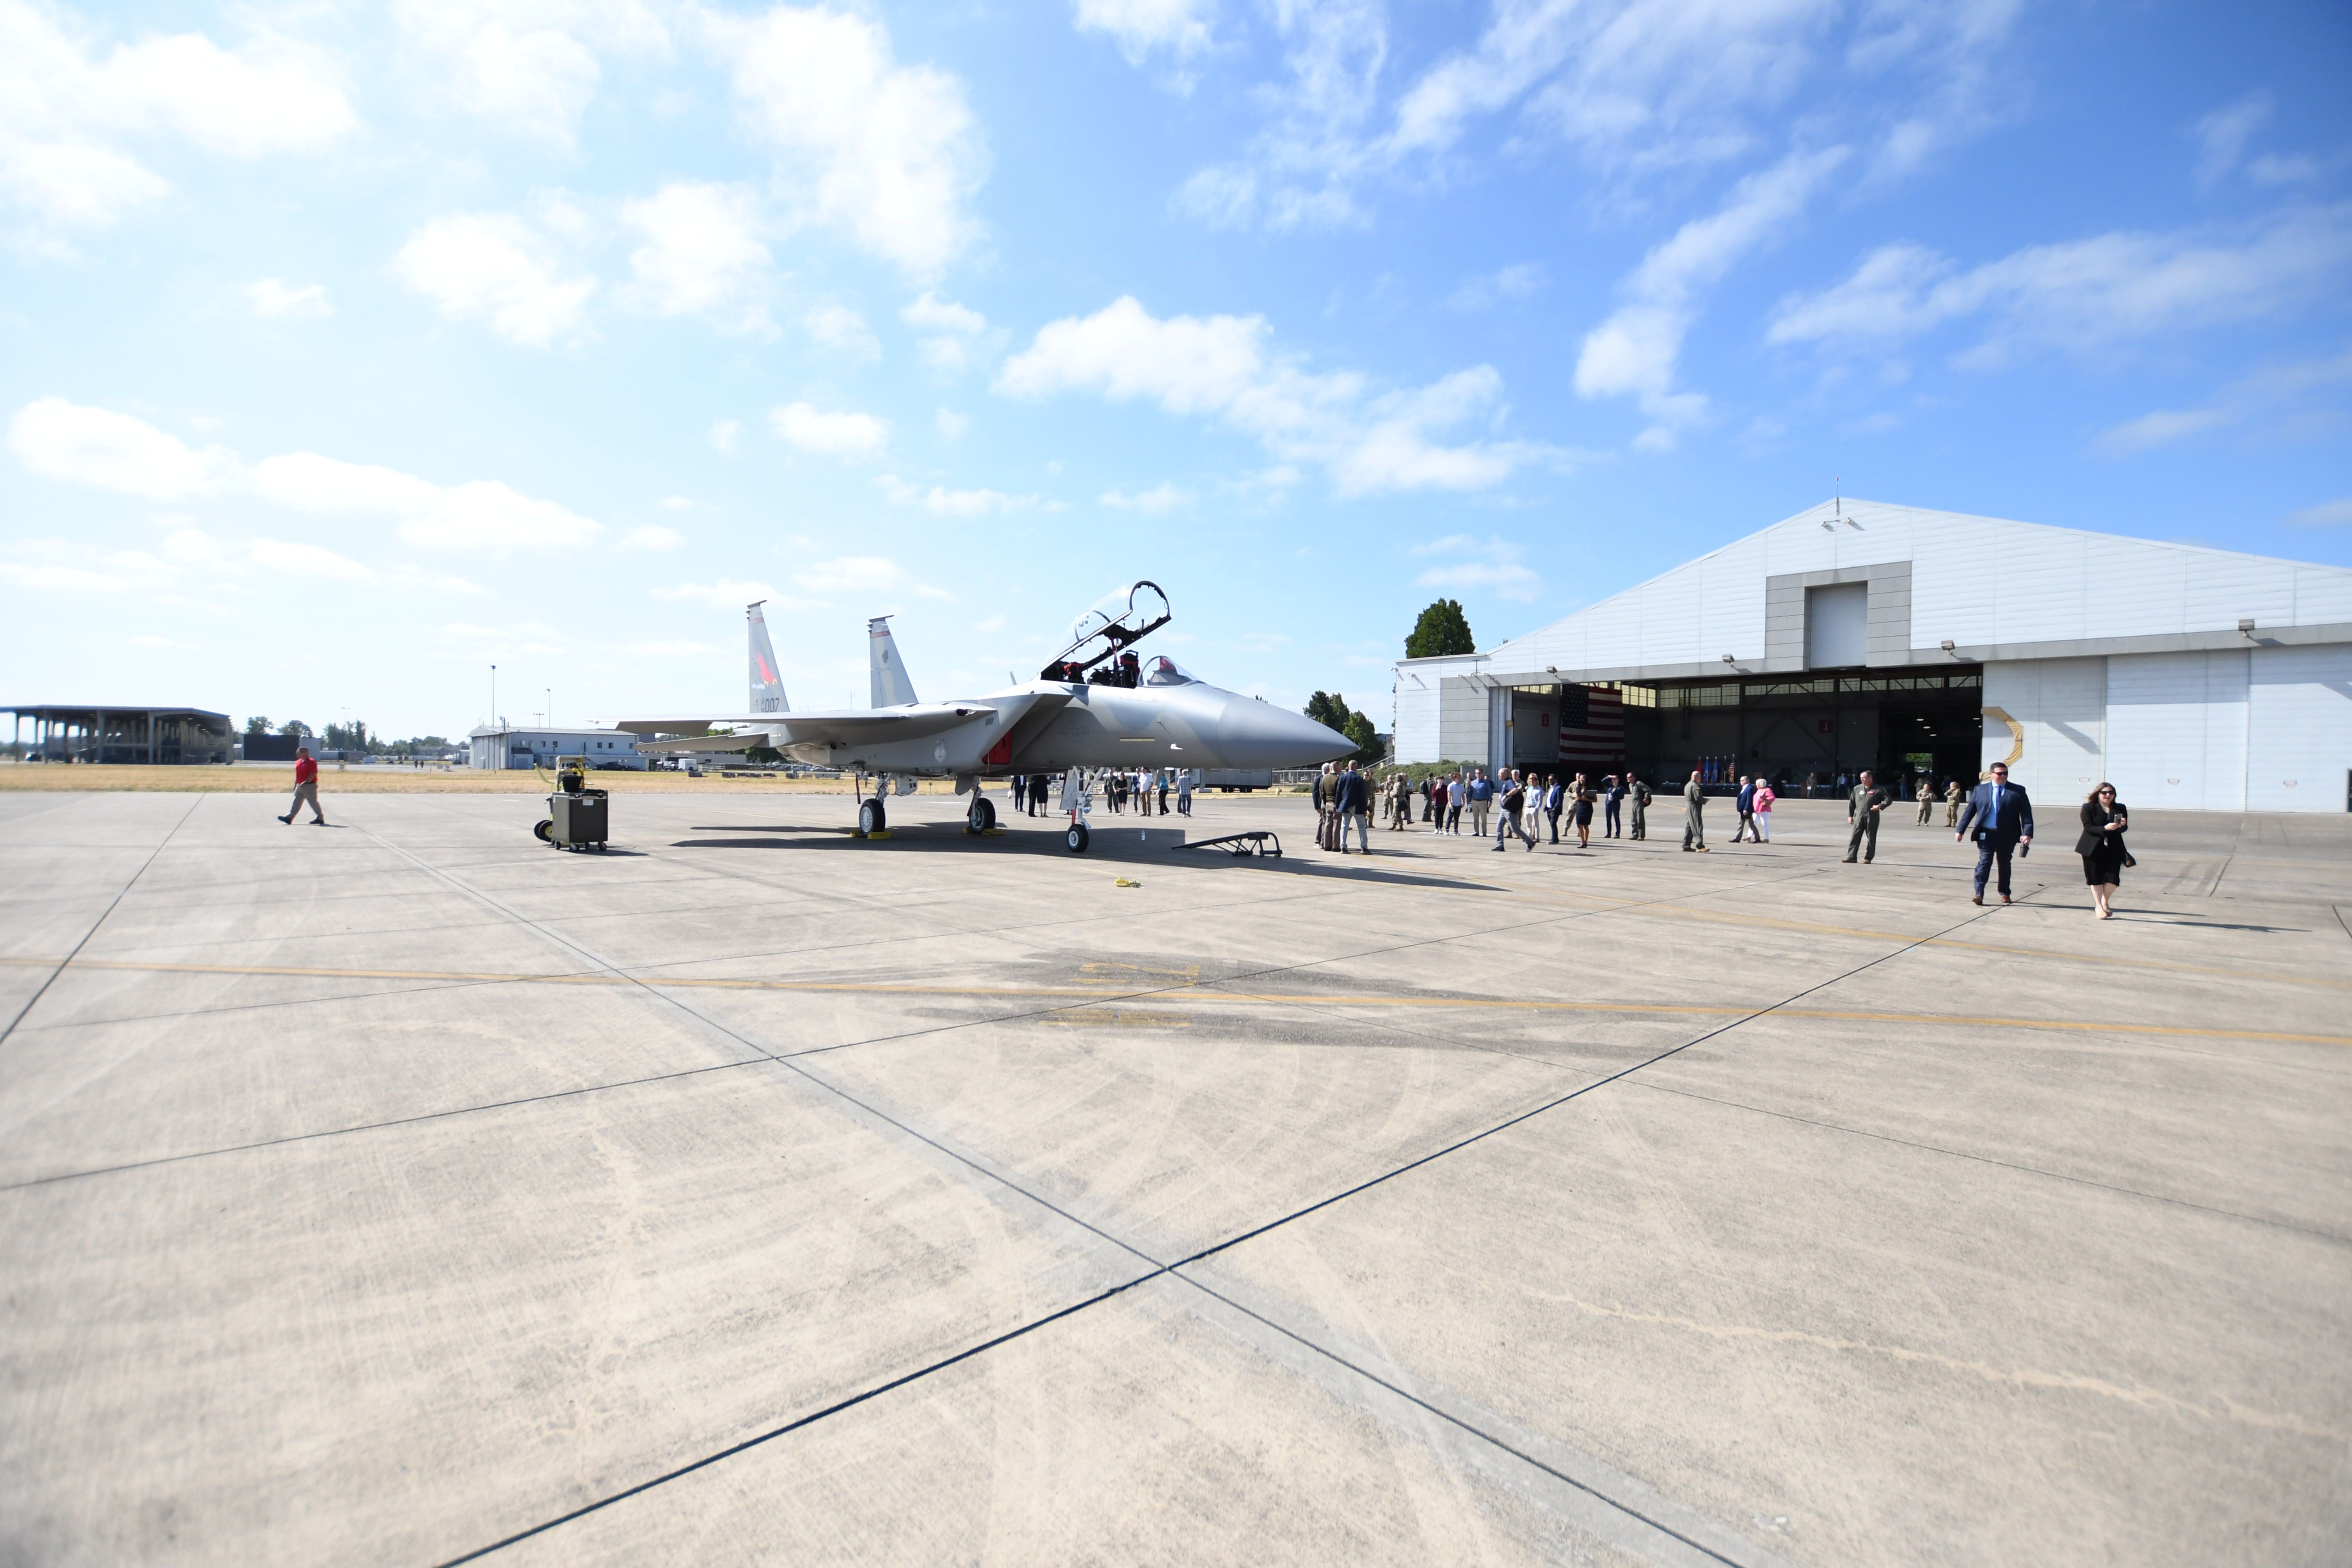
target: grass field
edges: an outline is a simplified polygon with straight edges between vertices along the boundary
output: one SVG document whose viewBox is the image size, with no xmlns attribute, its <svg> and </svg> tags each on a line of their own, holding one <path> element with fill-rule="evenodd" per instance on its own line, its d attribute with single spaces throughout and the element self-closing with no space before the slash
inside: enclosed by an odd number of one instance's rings
<svg viewBox="0 0 2352 1568">
<path fill-rule="evenodd" d="M 177 766 L 19 764 L 0 764 L 0 791 L 237 793 L 292 795 L 293 765 Z M 502 793 L 544 795 L 552 783 L 530 771 L 436 770 L 323 763 L 319 779 L 322 799 L 341 794 Z M 622 795 L 655 794 L 850 795 L 854 786 L 849 779 L 695 778 L 682 773 L 617 772 L 592 773 L 591 784 Z M 920 794 L 952 793 L 950 781 L 924 781 Z"/>
</svg>

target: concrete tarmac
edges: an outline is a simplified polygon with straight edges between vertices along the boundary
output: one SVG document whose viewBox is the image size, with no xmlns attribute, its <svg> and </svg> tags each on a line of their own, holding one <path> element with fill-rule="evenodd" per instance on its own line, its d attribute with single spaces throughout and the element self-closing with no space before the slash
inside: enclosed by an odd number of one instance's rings
<svg viewBox="0 0 2352 1568">
<path fill-rule="evenodd" d="M 973 839 L 947 798 L 895 801 L 889 841 L 853 840 L 845 796 L 617 798 L 612 852 L 566 855 L 533 842 L 529 796 L 328 794 L 331 828 L 280 826 L 260 796 L 0 794 L 0 1563 L 2336 1563 L 2352 1550 L 2352 818 L 2140 815 L 2116 921 L 2094 922 L 2061 801 L 2008 906 L 1969 904 L 1969 848 L 1891 812 L 1875 866 L 1844 867 L 1842 805 L 1783 802 L 1771 845 L 1730 845 L 1733 814 L 1711 804 L 1709 855 L 1680 853 L 1680 809 L 1654 811 L 1650 841 L 1496 852 L 1475 839 L 1376 829 L 1371 858 L 1321 854 L 1298 797 L 1204 796 L 1189 836 L 1272 827 L 1288 854 L 1068 856 L 1050 817 Z"/>
</svg>

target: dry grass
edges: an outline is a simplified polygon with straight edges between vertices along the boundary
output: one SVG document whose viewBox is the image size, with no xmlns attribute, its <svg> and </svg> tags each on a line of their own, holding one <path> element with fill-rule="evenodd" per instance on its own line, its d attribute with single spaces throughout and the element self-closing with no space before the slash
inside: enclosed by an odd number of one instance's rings
<svg viewBox="0 0 2352 1568">
<path fill-rule="evenodd" d="M 0 791 L 233 793 L 292 795 L 293 765 L 282 765 L 194 766 L 0 764 Z M 552 784 L 533 772 L 417 769 L 327 763 L 321 766 L 319 782 L 322 800 L 339 794 L 420 793 L 456 794 L 492 793 L 545 795 Z M 620 795 L 716 794 L 848 795 L 852 791 L 851 780 L 691 777 L 682 773 L 615 772 L 592 773 L 591 784 Z M 951 781 L 922 782 L 920 794 L 951 794 Z"/>
</svg>

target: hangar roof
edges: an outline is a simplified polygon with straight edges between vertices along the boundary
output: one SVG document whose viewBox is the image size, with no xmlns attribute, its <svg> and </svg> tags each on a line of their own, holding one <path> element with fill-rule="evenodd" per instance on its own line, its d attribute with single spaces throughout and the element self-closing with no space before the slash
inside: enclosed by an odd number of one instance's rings
<svg viewBox="0 0 2352 1568">
<path fill-rule="evenodd" d="M 1399 675 L 1477 674 L 1496 680 L 1682 679 L 1804 668 L 1805 590 L 1844 583 L 1870 583 L 1870 667 L 2178 650 L 2261 642 L 2352 642 L 2352 571 L 2189 545 L 1850 499 L 1818 505 L 1480 655 L 1400 662 Z"/>
</svg>

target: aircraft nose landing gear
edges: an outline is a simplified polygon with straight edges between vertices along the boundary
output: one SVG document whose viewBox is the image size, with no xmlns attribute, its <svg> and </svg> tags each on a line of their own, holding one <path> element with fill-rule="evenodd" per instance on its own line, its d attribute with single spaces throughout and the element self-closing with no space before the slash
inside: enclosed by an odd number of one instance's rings
<svg viewBox="0 0 2352 1568">
<path fill-rule="evenodd" d="M 1088 847 L 1090 836 L 1087 824 L 1082 821 L 1072 821 L 1065 837 L 1067 847 L 1072 853 L 1084 854 Z"/>
<path fill-rule="evenodd" d="M 887 832 L 887 816 L 882 798 L 877 796 L 866 799 L 860 804 L 857 820 L 857 832 L 862 837 L 870 837 Z"/>
<path fill-rule="evenodd" d="M 976 796 L 968 812 L 966 831 L 968 835 L 980 835 L 993 829 L 996 824 L 996 814 L 992 802 L 983 796 Z"/>
</svg>

